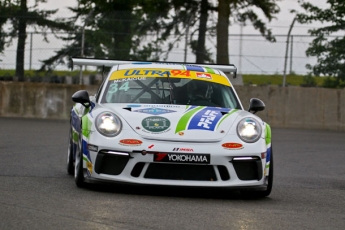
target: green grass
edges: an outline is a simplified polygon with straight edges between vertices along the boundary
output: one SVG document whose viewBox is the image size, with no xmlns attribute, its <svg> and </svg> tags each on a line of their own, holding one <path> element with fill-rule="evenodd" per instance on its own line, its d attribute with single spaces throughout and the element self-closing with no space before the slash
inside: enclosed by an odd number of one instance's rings
<svg viewBox="0 0 345 230">
<path fill-rule="evenodd" d="M 270 85 L 268 84 L 275 85 L 282 85 L 283 81 L 283 75 L 249 75 L 246 74 L 242 75 L 243 79 L 243 83 L 247 85 L 249 84 L 262 85 Z M 306 76 L 300 75 L 287 75 L 286 78 L 286 85 L 300 86 L 300 85 L 304 83 L 304 82 L 303 78 Z M 324 78 L 320 77 L 315 77 L 315 80 L 318 86 L 321 86 L 323 82 Z"/>
<path fill-rule="evenodd" d="M 24 73 L 25 76 L 29 77 L 38 76 L 42 77 L 47 76 L 79 76 L 79 70 L 69 71 L 54 71 L 49 73 L 47 72 L 38 72 L 34 70 L 25 70 Z M 0 76 L 14 76 L 15 74 L 15 70 L 12 70 L 0 69 Z M 91 71 L 83 71 L 83 72 L 85 75 L 90 74 L 94 74 L 97 72 Z"/>
<path fill-rule="evenodd" d="M 243 83 L 246 85 L 282 85 L 283 79 L 283 75 L 261 75 L 247 74 L 242 75 L 243 79 Z M 34 70 L 25 70 L 25 77 L 32 77 L 37 76 L 41 77 L 48 76 L 79 76 L 79 70 L 69 71 L 54 71 L 50 73 L 42 72 L 38 72 Z M 286 85 L 299 86 L 304 83 L 303 78 L 306 76 L 300 75 L 286 75 Z M 14 76 L 15 70 L 0 69 L 0 76 Z M 322 85 L 324 78 L 320 77 L 315 77 L 315 80 L 318 86 Z M 83 71 L 85 75 L 90 74 L 94 74 L 97 72 L 87 71 Z"/>
</svg>

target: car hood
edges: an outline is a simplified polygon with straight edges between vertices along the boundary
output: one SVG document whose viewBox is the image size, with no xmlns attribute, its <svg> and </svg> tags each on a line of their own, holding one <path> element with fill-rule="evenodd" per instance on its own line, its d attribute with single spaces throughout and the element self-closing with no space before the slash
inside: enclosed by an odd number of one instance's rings
<svg viewBox="0 0 345 230">
<path fill-rule="evenodd" d="M 225 108 L 201 106 L 192 106 L 164 104 L 143 104 L 139 105 L 117 104 L 102 104 L 103 107 L 115 113 L 133 129 L 133 131 L 140 135 L 142 138 L 149 139 L 169 141 L 196 142 L 214 142 L 221 141 L 228 132 L 235 121 L 241 110 Z"/>
</svg>

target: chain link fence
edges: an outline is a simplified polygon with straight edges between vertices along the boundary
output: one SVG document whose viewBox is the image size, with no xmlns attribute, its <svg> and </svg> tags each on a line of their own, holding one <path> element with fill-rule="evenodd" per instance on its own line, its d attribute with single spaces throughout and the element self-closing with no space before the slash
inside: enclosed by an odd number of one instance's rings
<svg viewBox="0 0 345 230">
<path fill-rule="evenodd" d="M 259 35 L 236 34 L 229 36 L 229 51 L 230 63 L 235 64 L 238 68 L 240 74 L 283 74 L 285 57 L 287 35 L 276 35 L 276 42 L 269 42 Z M 66 45 L 66 41 L 58 40 L 54 34 L 46 34 L 49 43 L 45 42 L 41 33 L 28 33 L 25 49 L 25 70 L 38 70 L 42 65 L 41 61 L 49 58 Z M 292 73 L 305 75 L 309 72 L 305 67 L 307 63 L 312 65 L 316 63 L 316 58 L 306 56 L 305 52 L 313 38 L 307 35 L 292 35 L 290 38 L 290 45 L 288 51 L 288 57 L 287 74 Z M 166 61 L 173 61 L 178 62 L 182 61 L 195 62 L 196 58 L 189 47 L 185 48 L 185 40 L 183 40 L 171 50 Z M 16 51 L 17 40 L 15 38 L 11 45 L 4 50 L 0 57 L 0 69 L 15 69 Z M 209 36 L 206 38 L 207 47 L 212 54 L 213 61 L 216 59 L 216 38 Z M 57 70 L 69 70 L 67 65 L 58 64 L 55 68 Z M 147 40 L 153 40 L 157 37 L 152 35 L 152 37 L 148 36 Z M 163 51 L 168 49 L 168 45 L 161 47 Z M 68 34 L 59 34 L 59 36 L 68 36 Z M 191 39 L 196 40 L 197 36 Z M 172 35 L 171 40 L 175 39 Z"/>
</svg>

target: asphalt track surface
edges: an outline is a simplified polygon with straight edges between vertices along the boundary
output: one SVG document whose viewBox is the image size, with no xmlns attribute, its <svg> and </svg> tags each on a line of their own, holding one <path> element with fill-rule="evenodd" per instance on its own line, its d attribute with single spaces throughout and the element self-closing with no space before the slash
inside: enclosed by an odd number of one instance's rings
<svg viewBox="0 0 345 230">
<path fill-rule="evenodd" d="M 345 229 L 345 132 L 289 129 L 273 129 L 273 144 L 275 171 L 273 193 L 266 199 L 248 199 L 241 197 L 238 192 L 219 189 L 192 189 L 126 186 L 92 186 L 86 189 L 77 188 L 72 177 L 67 175 L 65 167 L 67 148 L 68 121 L 4 118 L 0 118 L 0 229 L 173 229 L 303 229 Z"/>
</svg>

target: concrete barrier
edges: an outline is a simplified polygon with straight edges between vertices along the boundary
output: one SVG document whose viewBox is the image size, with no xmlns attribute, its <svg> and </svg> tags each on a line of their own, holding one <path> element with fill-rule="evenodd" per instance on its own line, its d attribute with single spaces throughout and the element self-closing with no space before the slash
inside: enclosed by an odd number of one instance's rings
<svg viewBox="0 0 345 230">
<path fill-rule="evenodd" d="M 265 102 L 267 108 L 263 111 L 256 114 L 269 123 L 272 127 L 291 128 L 320 129 L 345 131 L 345 89 L 306 88 L 300 87 L 287 87 L 283 88 L 278 86 L 236 86 L 236 90 L 245 109 L 249 108 L 249 100 L 254 97 L 259 98 Z M 69 119 L 68 113 L 73 104 L 71 98 L 72 94 L 78 90 L 83 89 L 88 90 L 90 94 L 94 94 L 98 87 L 94 85 L 86 86 L 57 84 L 37 83 L 0 82 L 0 116 L 9 117 L 27 117 L 38 118 Z"/>
<path fill-rule="evenodd" d="M 22 117 L 41 118 L 64 119 L 69 119 L 69 111 L 73 104 L 71 97 L 76 90 L 85 89 L 92 93 L 96 92 L 98 86 L 88 86 L 70 85 L 58 84 L 38 83 L 0 82 L 0 116 L 11 117 Z"/>
</svg>

